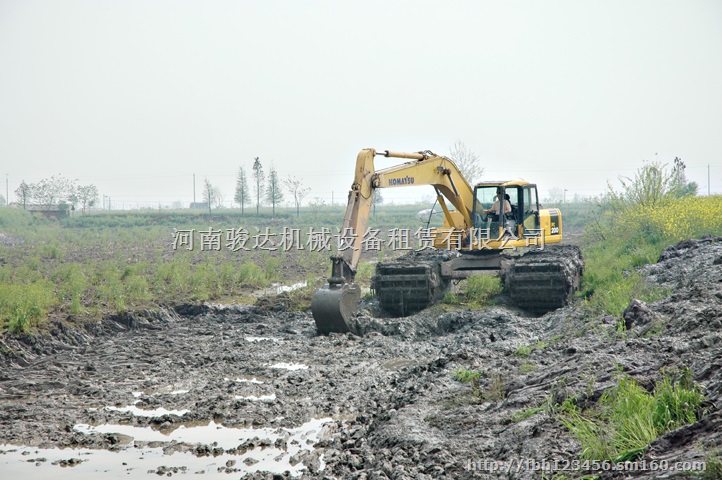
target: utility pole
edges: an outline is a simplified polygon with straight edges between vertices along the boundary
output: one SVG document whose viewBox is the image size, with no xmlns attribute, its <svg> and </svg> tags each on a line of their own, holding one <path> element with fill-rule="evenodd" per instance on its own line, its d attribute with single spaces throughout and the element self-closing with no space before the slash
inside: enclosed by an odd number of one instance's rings
<svg viewBox="0 0 722 480">
<path fill-rule="evenodd" d="M 8 174 L 6 174 L 6 206 L 9 206 L 9 189 L 8 184 L 9 186 Z"/>
<path fill-rule="evenodd" d="M 195 205 L 196 201 L 196 189 L 195 176 L 195 172 L 193 175 L 193 202 Z"/>
</svg>

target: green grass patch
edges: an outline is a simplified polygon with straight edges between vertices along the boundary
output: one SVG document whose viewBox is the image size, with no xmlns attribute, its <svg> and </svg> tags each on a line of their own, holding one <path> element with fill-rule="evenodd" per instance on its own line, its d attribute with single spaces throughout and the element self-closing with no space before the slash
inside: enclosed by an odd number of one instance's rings
<svg viewBox="0 0 722 480">
<path fill-rule="evenodd" d="M 495 275 L 473 275 L 466 279 L 466 284 L 464 290 L 464 295 L 467 302 L 480 306 L 487 305 L 489 301 L 492 297 L 501 293 L 503 289 L 501 281 L 499 277 Z"/>
<path fill-rule="evenodd" d="M 519 368 L 521 374 L 526 374 L 536 370 L 537 369 L 537 365 L 535 363 L 531 362 L 522 362 Z"/>
<path fill-rule="evenodd" d="M 518 411 L 511 415 L 511 423 L 517 423 L 538 413 L 542 412 L 546 410 L 546 406 L 542 405 L 541 406 L 531 407 L 524 410 Z"/>
<path fill-rule="evenodd" d="M 561 415 L 562 423 L 582 444 L 582 458 L 590 460 L 607 460 L 615 462 L 633 460 L 643 453 L 652 441 L 662 434 L 679 427 L 697 421 L 701 413 L 701 406 L 704 398 L 699 388 L 693 383 L 691 373 L 687 369 L 678 371 L 666 371 L 651 394 L 627 375 L 620 375 L 616 386 L 604 393 L 597 408 L 582 412 L 577 409 L 568 409 Z"/>
<path fill-rule="evenodd" d="M 445 294 L 442 303 L 454 306 L 465 306 L 469 308 L 477 309 L 492 304 L 491 298 L 501 293 L 503 288 L 499 277 L 494 275 L 473 275 L 466 279 L 462 292 L 458 293 L 449 292 Z"/>
<path fill-rule="evenodd" d="M 14 334 L 20 334 L 28 332 L 42 323 L 48 312 L 56 303 L 53 285 L 45 280 L 34 283 L 21 285 L 14 284 L 0 283 L 0 327 Z"/>
</svg>

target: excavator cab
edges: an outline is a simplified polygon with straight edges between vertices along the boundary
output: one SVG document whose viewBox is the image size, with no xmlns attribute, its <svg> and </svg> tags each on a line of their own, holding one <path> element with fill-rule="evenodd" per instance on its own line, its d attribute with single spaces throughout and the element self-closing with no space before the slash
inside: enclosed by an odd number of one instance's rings
<svg viewBox="0 0 722 480">
<path fill-rule="evenodd" d="M 507 231 L 520 238 L 530 231 L 539 231 L 539 209 L 536 185 L 523 182 L 484 182 L 475 186 L 474 191 L 475 199 L 472 216 L 475 228 L 489 229 L 490 236 L 495 238 Z M 497 195 L 509 202 L 512 211 L 500 216 L 492 212 L 486 214 L 492 207 L 497 199 Z"/>
</svg>

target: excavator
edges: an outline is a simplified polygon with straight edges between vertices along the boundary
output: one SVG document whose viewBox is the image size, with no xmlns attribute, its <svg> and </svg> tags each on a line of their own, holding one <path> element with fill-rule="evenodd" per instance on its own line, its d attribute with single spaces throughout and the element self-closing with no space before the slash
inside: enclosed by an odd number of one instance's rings
<svg viewBox="0 0 722 480">
<path fill-rule="evenodd" d="M 363 234 L 368 232 L 368 222 L 375 190 L 379 188 L 400 188 L 408 186 L 429 185 L 433 187 L 444 216 L 443 227 L 419 229 L 418 239 L 420 246 L 393 260 L 378 263 L 371 281 L 372 288 L 381 308 L 394 316 L 406 316 L 428 307 L 443 297 L 452 282 L 480 273 L 498 273 L 511 302 L 518 307 L 536 314 L 542 314 L 568 304 L 580 287 L 584 261 L 578 247 L 557 245 L 562 241 L 562 213 L 556 208 L 544 209 L 539 206 L 536 185 L 523 180 L 479 182 L 472 187 L 452 160 L 429 151 L 411 152 L 378 151 L 368 148 L 357 155 L 354 180 L 350 190 L 342 228 L 343 240 L 336 255 L 331 256 L 331 274 L 326 285 L 313 294 L 311 309 L 319 334 L 357 332 L 353 318 L 359 308 L 361 289 L 354 281 L 358 264 L 363 250 Z M 376 170 L 374 164 L 375 156 L 408 160 L 395 166 Z"/>
</svg>

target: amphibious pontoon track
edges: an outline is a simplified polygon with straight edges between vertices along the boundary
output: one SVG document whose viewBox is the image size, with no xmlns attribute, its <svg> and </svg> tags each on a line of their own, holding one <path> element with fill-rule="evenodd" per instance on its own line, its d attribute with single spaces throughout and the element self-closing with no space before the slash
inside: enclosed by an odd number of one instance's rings
<svg viewBox="0 0 722 480">
<path fill-rule="evenodd" d="M 584 264 L 583 258 L 579 247 L 571 245 L 552 245 L 543 250 L 530 251 L 519 257 L 515 257 L 502 263 L 501 276 L 505 290 L 510 297 L 513 304 L 525 310 L 535 313 L 540 314 L 560 308 L 572 302 L 574 292 L 580 288 Z"/>
<path fill-rule="evenodd" d="M 449 259 L 448 253 L 421 251 L 423 252 L 411 252 L 393 261 L 376 264 L 376 273 L 372 279 L 372 287 L 379 301 L 380 306 L 387 312 L 397 316 L 406 316 L 421 310 L 437 302 L 446 291 L 448 287 L 448 281 L 442 278 L 440 264 Z"/>
</svg>

